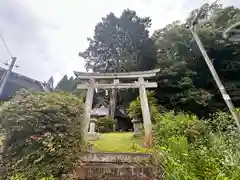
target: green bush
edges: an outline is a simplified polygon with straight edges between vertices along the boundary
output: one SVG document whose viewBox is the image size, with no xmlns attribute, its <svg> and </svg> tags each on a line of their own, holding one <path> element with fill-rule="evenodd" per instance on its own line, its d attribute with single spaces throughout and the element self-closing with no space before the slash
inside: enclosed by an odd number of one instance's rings
<svg viewBox="0 0 240 180">
<path fill-rule="evenodd" d="M 19 173 L 15 175 L 10 177 L 10 180 L 27 180 L 26 176 L 23 174 Z M 38 180 L 53 180 L 55 179 L 51 176 L 52 177 L 46 177 L 48 178 L 43 177 L 40 179 Z"/>
<path fill-rule="evenodd" d="M 218 112 L 214 114 L 213 114 L 210 120 L 207 121 L 208 124 L 211 128 L 214 133 L 229 134 L 227 135 L 235 136 L 239 136 L 239 134 L 237 126 L 231 114 L 226 112 Z"/>
<path fill-rule="evenodd" d="M 102 117 L 98 118 L 96 125 L 99 133 L 100 132 L 106 132 L 104 133 L 108 132 L 112 132 L 114 127 L 115 122 L 114 121 L 112 118 L 108 117 Z"/>
<path fill-rule="evenodd" d="M 152 91 L 147 91 L 148 103 L 151 116 L 151 120 L 154 124 L 156 120 L 160 116 L 159 109 L 157 104 L 157 100 L 154 96 L 154 92 Z M 127 109 L 127 112 L 130 118 L 133 119 L 142 119 L 142 114 L 140 98 L 139 95 L 136 100 L 132 101 Z"/>
<path fill-rule="evenodd" d="M 169 180 L 175 179 L 180 180 L 200 180 L 204 179 L 209 180 L 236 180 L 240 179 L 240 136 L 237 132 L 237 128 L 232 119 L 228 113 L 217 113 L 213 115 L 214 119 L 205 121 L 200 121 L 195 116 L 182 113 L 175 114 L 174 112 L 169 112 L 162 115 L 156 122 L 154 129 L 154 138 L 156 146 L 155 147 L 161 158 L 157 158 L 164 169 L 164 179 Z"/>
<path fill-rule="evenodd" d="M 16 97 L 2 106 L 0 112 L 0 120 L 2 125 L 1 129 L 6 136 L 5 137 L 3 159 L 3 163 L 6 170 L 4 174 L 6 179 L 17 177 L 19 174 L 29 180 L 34 179 L 40 180 L 52 177 L 58 179 L 67 174 L 71 173 L 78 160 L 80 154 L 83 150 L 85 146 L 82 140 L 81 121 L 81 117 L 83 113 L 83 101 L 70 94 L 61 92 L 45 93 L 31 93 L 27 91 L 21 91 Z"/>
<path fill-rule="evenodd" d="M 157 144 L 164 145 L 168 140 L 168 139 L 172 137 L 185 136 L 188 138 L 188 141 L 192 141 L 196 136 L 200 136 L 205 133 L 205 128 L 206 130 L 205 124 L 197 119 L 197 117 L 193 115 L 189 115 L 182 113 L 175 114 L 173 111 L 169 111 L 171 112 L 164 113 L 159 116 L 154 127 L 155 141 Z"/>
</svg>

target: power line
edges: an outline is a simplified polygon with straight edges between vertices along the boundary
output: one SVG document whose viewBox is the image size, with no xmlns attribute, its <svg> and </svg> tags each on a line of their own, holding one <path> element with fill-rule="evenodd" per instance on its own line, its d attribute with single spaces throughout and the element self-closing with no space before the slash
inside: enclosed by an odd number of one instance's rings
<svg viewBox="0 0 240 180">
<path fill-rule="evenodd" d="M 9 55 L 12 60 L 12 56 L 13 57 L 9 49 L 3 36 L 0 30 L 0 37 Z"/>
<path fill-rule="evenodd" d="M 0 37 L 8 53 L 10 57 L 10 59 L 7 59 L 4 63 L 4 65 L 8 66 L 11 65 L 7 62 L 10 60 L 12 61 L 15 57 L 13 57 L 11 53 L 9 48 L 8 47 L 6 42 L 0 30 Z M 20 67 L 18 65 L 14 65 L 16 67 Z"/>
</svg>

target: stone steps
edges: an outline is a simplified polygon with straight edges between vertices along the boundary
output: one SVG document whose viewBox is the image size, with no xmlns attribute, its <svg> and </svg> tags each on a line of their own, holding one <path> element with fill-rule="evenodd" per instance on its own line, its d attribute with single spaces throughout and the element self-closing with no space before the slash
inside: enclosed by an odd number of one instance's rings
<svg viewBox="0 0 240 180">
<path fill-rule="evenodd" d="M 124 180 L 145 180 L 157 179 L 162 180 L 161 176 L 162 172 L 159 168 L 153 165 L 151 161 L 151 155 L 142 153 L 86 153 L 81 157 L 82 164 L 76 168 L 75 173 L 79 179 L 92 180 L 96 179 L 101 180 Z"/>
<path fill-rule="evenodd" d="M 139 153 L 119 153 L 106 152 L 102 153 L 86 153 L 81 157 L 81 161 L 83 162 L 87 162 L 104 163 L 117 163 L 119 162 L 126 163 L 130 162 L 131 164 L 132 162 L 149 161 L 151 160 L 151 154 Z"/>
</svg>

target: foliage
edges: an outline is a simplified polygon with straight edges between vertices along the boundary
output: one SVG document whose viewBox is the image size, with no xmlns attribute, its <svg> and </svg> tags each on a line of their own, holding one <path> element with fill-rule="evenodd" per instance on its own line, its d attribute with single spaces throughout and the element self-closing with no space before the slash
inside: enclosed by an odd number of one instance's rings
<svg viewBox="0 0 240 180">
<path fill-rule="evenodd" d="M 141 69 L 152 68 L 155 62 L 154 53 L 152 53 L 153 49 L 153 43 L 149 37 L 149 33 L 147 29 L 151 27 L 151 19 L 148 17 L 141 17 L 137 16 L 136 12 L 128 9 L 127 9 L 122 12 L 121 17 L 116 17 L 113 13 L 109 13 L 106 17 L 102 18 L 102 22 L 99 22 L 95 27 L 94 34 L 93 38 L 88 38 L 89 42 L 89 47 L 83 52 L 79 53 L 80 56 L 86 59 L 86 68 L 90 69 L 94 72 L 111 72 L 132 71 L 136 70 L 140 67 Z"/>
<path fill-rule="evenodd" d="M 212 121 L 208 121 L 208 126 L 210 126 L 213 132 L 217 133 L 221 132 L 226 133 L 232 136 L 238 136 L 239 133 L 238 130 L 237 126 L 231 114 L 229 113 L 219 111 L 212 115 L 211 120 Z"/>
<path fill-rule="evenodd" d="M 19 174 L 14 175 L 16 176 L 12 176 L 11 175 L 10 180 L 27 180 L 27 179 L 23 174 L 19 173 Z M 55 179 L 51 176 L 52 177 L 46 178 L 44 177 L 38 180 L 53 180 Z"/>
<path fill-rule="evenodd" d="M 73 77 L 68 78 L 68 76 L 66 74 L 58 83 L 55 89 L 56 90 L 60 90 L 66 92 L 75 92 L 75 90 L 77 83 L 79 83 L 81 82 L 76 79 L 77 78 L 73 79 L 75 78 Z"/>
<path fill-rule="evenodd" d="M 77 89 L 73 91 L 72 94 L 82 99 L 85 99 L 86 95 L 86 90 Z"/>
<path fill-rule="evenodd" d="M 187 19 L 187 23 L 183 23 L 176 21 L 161 29 L 155 31 L 152 38 L 155 43 L 157 51 L 157 61 L 161 71 L 158 77 L 158 87 L 156 91 L 156 96 L 159 102 L 168 109 L 182 110 L 186 112 L 190 112 L 196 114 L 200 117 L 206 116 L 209 114 L 226 107 L 217 87 L 198 47 L 190 31 L 186 28 L 191 21 L 192 21 L 199 10 L 195 8 Z M 221 4 L 215 3 L 212 5 L 204 4 L 202 19 L 208 19 L 208 21 L 199 27 L 197 32 L 211 60 L 213 58 L 213 64 L 223 81 L 226 88 L 235 104 L 239 105 L 239 81 L 235 78 L 239 72 L 239 60 L 240 54 L 239 47 L 239 43 L 232 43 L 222 38 L 222 34 L 225 29 L 235 22 L 240 20 L 240 12 L 239 8 L 231 7 L 227 7 L 223 8 Z"/>
<path fill-rule="evenodd" d="M 114 121 L 111 117 L 100 117 L 99 119 L 98 117 L 97 123 L 96 123 L 98 131 L 101 132 L 106 132 L 104 133 L 108 132 L 112 132 L 114 127 L 115 122 Z"/>
<path fill-rule="evenodd" d="M 68 93 L 61 92 L 45 93 L 33 93 L 26 91 L 21 91 L 18 95 L 10 101 L 6 103 L 1 107 L 0 116 L 2 128 L 1 130 L 6 134 L 3 160 L 6 171 L 4 175 L 13 177 L 19 173 L 29 179 L 39 179 L 53 176 L 53 177 L 58 179 L 65 174 L 71 173 L 75 164 L 78 160 L 80 154 L 84 148 L 84 144 L 82 140 L 81 127 L 81 117 L 83 113 L 83 105 L 82 100 Z"/>
<path fill-rule="evenodd" d="M 194 180 L 208 179 L 210 180 L 223 179 L 236 180 L 240 178 L 240 170 L 239 166 L 240 160 L 239 156 L 240 144 L 240 137 L 235 124 L 232 124 L 232 118 L 229 123 L 229 114 L 225 113 L 216 113 L 213 120 L 203 121 L 198 120 L 196 116 L 179 113 L 169 112 L 161 115 L 161 116 L 156 123 L 154 129 L 154 139 L 156 144 L 155 148 L 161 154 L 161 162 L 164 168 L 165 174 L 164 173 L 165 179 Z"/>
<path fill-rule="evenodd" d="M 55 89 L 55 91 L 58 91 L 69 92 L 77 96 L 82 99 L 85 98 L 86 94 L 86 90 L 76 89 L 77 84 L 80 83 L 78 84 L 84 83 L 80 81 L 75 78 L 75 79 L 72 77 L 68 78 L 68 77 L 66 74 L 58 83 Z"/>
<path fill-rule="evenodd" d="M 130 117 L 130 118 L 135 119 L 142 119 L 142 114 L 140 98 L 139 95 L 136 100 L 135 100 L 130 103 L 128 109 L 127 107 L 127 112 Z M 159 111 L 156 98 L 154 96 L 154 92 L 152 91 L 147 91 L 147 95 L 149 108 L 151 115 L 151 119 L 154 123 L 156 119 L 159 115 Z"/>
<path fill-rule="evenodd" d="M 204 134 L 204 129 L 206 129 L 201 121 L 198 121 L 197 117 L 193 115 L 189 115 L 182 113 L 180 113 L 176 114 L 172 111 L 160 115 L 158 118 L 154 127 L 155 131 L 156 138 L 155 141 L 161 144 L 163 144 L 170 138 L 176 136 L 184 136 L 188 138 L 188 141 L 191 141 L 196 135 L 200 136 Z"/>
<path fill-rule="evenodd" d="M 63 77 L 58 83 L 55 89 L 58 90 L 67 91 L 68 92 L 72 92 L 73 90 L 72 84 L 70 84 L 72 85 L 69 84 L 73 82 L 69 82 L 71 81 L 69 80 L 67 75 L 63 76 Z M 69 85 L 71 86 L 69 88 Z"/>
</svg>

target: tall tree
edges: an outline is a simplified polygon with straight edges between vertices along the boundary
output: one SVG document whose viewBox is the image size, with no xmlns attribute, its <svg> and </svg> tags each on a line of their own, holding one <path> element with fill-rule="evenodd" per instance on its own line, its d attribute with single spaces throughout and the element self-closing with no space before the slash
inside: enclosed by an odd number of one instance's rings
<svg viewBox="0 0 240 180">
<path fill-rule="evenodd" d="M 137 16 L 136 12 L 128 9 L 123 11 L 120 17 L 116 17 L 113 13 L 108 14 L 104 19 L 103 17 L 101 22 L 96 25 L 93 38 L 88 38 L 89 42 L 89 47 L 83 52 L 79 53 L 79 55 L 86 59 L 86 68 L 90 69 L 94 72 L 115 72 L 143 70 L 150 69 L 154 67 L 155 61 L 155 53 L 153 48 L 154 44 L 149 37 L 149 33 L 148 29 L 151 25 L 151 19 L 148 17 L 141 17 Z M 116 100 L 117 94 L 115 90 L 112 90 L 111 101 L 111 115 L 113 116 L 116 104 Z"/>
<path fill-rule="evenodd" d="M 69 76 L 65 75 L 63 77 L 58 83 L 55 89 L 60 90 L 61 90 L 65 91 L 67 88 L 68 77 Z"/>
<path fill-rule="evenodd" d="M 68 92 L 73 92 L 75 89 L 77 82 L 77 80 L 72 77 L 71 76 L 68 80 L 68 76 L 66 75 L 64 76 L 62 76 L 64 77 L 60 80 L 55 89 L 58 90 L 60 90 Z"/>
<path fill-rule="evenodd" d="M 148 29 L 151 25 L 151 19 L 147 17 L 140 18 L 142 17 L 137 16 L 136 12 L 128 9 L 123 11 L 121 16 L 117 17 L 112 13 L 108 14 L 104 19 L 103 17 L 101 22 L 96 25 L 93 38 L 88 38 L 89 42 L 89 47 L 85 51 L 80 53 L 79 55 L 86 59 L 86 68 L 94 71 L 95 72 L 113 72 L 130 71 L 142 69 L 148 69 L 153 67 L 155 60 L 153 49 L 153 43 L 149 37 L 149 33 Z"/>
</svg>

